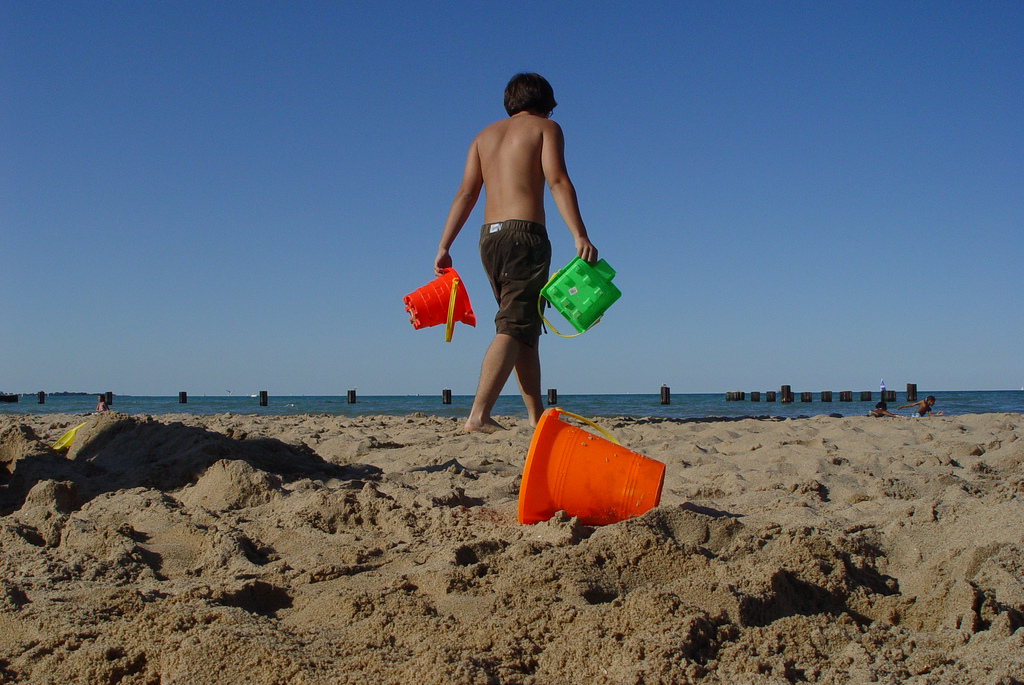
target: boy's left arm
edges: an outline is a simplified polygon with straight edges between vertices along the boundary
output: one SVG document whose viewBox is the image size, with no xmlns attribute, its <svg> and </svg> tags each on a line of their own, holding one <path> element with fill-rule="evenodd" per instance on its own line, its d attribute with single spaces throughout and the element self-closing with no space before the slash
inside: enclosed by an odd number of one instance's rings
<svg viewBox="0 0 1024 685">
<path fill-rule="evenodd" d="M 453 266 L 449 250 L 455 239 L 468 219 L 476 203 L 483 185 L 483 180 L 476 140 L 474 140 L 467 155 L 467 159 L 463 177 L 450 209 L 442 234 L 434 264 L 435 275 L 440 276 L 441 270 Z"/>
</svg>

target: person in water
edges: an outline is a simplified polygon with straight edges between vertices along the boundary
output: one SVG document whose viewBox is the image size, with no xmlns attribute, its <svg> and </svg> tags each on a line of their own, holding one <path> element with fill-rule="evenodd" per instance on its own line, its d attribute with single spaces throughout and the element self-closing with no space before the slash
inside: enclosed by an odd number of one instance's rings
<svg viewBox="0 0 1024 685">
<path fill-rule="evenodd" d="M 477 202 L 481 189 L 485 189 L 484 219 L 479 242 L 480 257 L 499 308 L 495 318 L 496 334 L 484 356 L 476 394 L 464 430 L 490 432 L 505 428 L 491 418 L 493 406 L 513 370 L 532 425 L 536 425 L 542 413 L 541 372 L 538 348 L 541 324 L 537 298 L 549 275 L 551 248 L 545 228 L 544 187 L 546 182 L 560 215 L 574 239 L 576 254 L 590 264 L 598 259 L 598 250 L 591 242 L 580 214 L 576 192 L 565 166 L 563 129 L 549 118 L 556 104 L 550 83 L 536 73 L 516 74 L 505 87 L 504 104 L 508 117 L 484 128 L 470 144 L 463 176 L 445 223 L 434 263 L 435 275 L 453 265 L 449 250 Z"/>
<path fill-rule="evenodd" d="M 926 416 L 930 413 L 932 413 L 932 408 L 935 403 L 935 397 L 930 395 L 925 398 L 927 399 L 918 402 L 910 403 L 897 408 L 901 410 L 910 407 L 916 407 L 914 412 L 917 416 L 922 417 Z M 940 410 L 939 412 L 934 412 L 933 415 L 938 416 L 944 415 Z"/>
</svg>

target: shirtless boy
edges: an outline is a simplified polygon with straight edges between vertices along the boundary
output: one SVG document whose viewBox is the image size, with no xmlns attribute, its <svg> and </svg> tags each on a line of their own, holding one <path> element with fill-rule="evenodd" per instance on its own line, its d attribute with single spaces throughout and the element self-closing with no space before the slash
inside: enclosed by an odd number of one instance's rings
<svg viewBox="0 0 1024 685">
<path fill-rule="evenodd" d="M 453 265 L 449 250 L 466 221 L 485 187 L 484 223 L 479 242 L 481 259 L 500 309 L 495 318 L 496 334 L 484 356 L 476 396 L 464 430 L 490 432 L 505 428 L 491 418 L 492 409 L 510 374 L 514 371 L 532 425 L 536 425 L 543 411 L 538 346 L 541 324 L 537 303 L 540 290 L 548 280 L 551 251 L 545 228 L 544 191 L 545 181 L 563 220 L 573 237 L 577 255 L 589 262 L 597 261 L 598 251 L 590 241 L 579 210 L 576 192 L 567 172 L 564 157 L 564 141 L 561 128 L 549 118 L 556 104 L 550 84 L 538 74 L 518 74 L 508 82 L 503 100 L 509 117 L 494 123 L 482 130 L 471 143 L 462 180 L 449 212 L 434 263 L 435 274 Z"/>
<path fill-rule="evenodd" d="M 936 416 L 941 416 L 944 412 L 932 412 L 932 408 L 935 403 L 935 397 L 930 395 L 925 398 L 927 399 L 921 401 L 903 405 L 898 408 L 899 410 L 910 407 L 915 407 L 914 413 L 919 417 L 923 417 L 931 413 Z"/>
</svg>

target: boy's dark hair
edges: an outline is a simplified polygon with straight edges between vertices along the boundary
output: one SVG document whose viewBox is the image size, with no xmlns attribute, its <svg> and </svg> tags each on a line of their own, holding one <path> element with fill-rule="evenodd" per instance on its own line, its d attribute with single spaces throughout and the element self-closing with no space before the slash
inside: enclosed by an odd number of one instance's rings
<svg viewBox="0 0 1024 685">
<path fill-rule="evenodd" d="M 534 73 L 518 73 L 507 84 L 504 95 L 504 106 L 509 116 L 524 111 L 530 111 L 547 117 L 557 105 L 550 85 L 541 75 Z"/>
<path fill-rule="evenodd" d="M 886 410 L 888 405 L 884 402 L 880 401 L 875 406 L 876 409 L 881 409 Z"/>
</svg>

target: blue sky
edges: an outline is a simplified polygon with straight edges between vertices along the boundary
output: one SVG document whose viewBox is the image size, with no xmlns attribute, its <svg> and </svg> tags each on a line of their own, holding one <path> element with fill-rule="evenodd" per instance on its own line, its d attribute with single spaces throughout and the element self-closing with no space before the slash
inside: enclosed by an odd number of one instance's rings
<svg viewBox="0 0 1024 685">
<path fill-rule="evenodd" d="M 451 251 L 480 321 L 476 329 L 460 325 L 447 345 L 441 327 L 413 331 L 402 308 L 401 296 L 428 282 L 440 232 L 474 134 L 503 113 L 502 89 L 514 72 L 535 70 L 548 78 L 560 103 L 553 116 L 565 130 L 569 168 L 592 239 L 614 269 L 623 296 L 597 327 L 575 340 L 542 337 L 543 386 L 570 393 L 656 392 L 664 382 L 676 393 L 771 389 L 787 383 L 797 390 L 898 388 L 913 381 L 923 390 L 1016 389 L 1024 384 L 1024 2 L 458 2 L 375 2 L 2 2 L 0 15 L 0 391 L 74 390 L 157 395 L 242 393 L 301 394 L 473 392 L 495 309 L 475 251 L 482 201 Z M 556 267 L 572 258 L 572 242 L 549 197 L 547 214 Z"/>
</svg>

